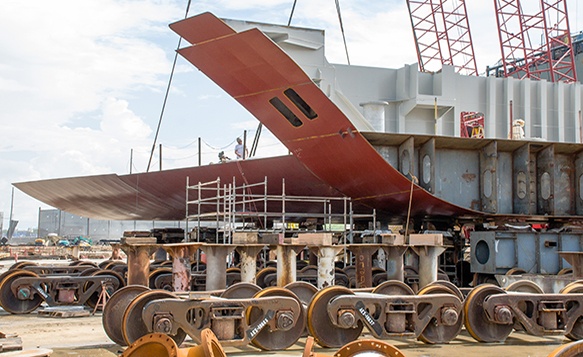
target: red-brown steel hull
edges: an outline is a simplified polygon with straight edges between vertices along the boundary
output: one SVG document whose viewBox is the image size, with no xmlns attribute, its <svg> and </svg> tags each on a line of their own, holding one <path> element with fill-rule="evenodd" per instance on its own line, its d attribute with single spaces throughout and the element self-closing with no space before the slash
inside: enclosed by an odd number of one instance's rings
<svg viewBox="0 0 583 357">
<path fill-rule="evenodd" d="M 173 24 L 171 28 L 186 39 L 196 43 L 192 46 L 182 49 L 178 52 L 198 68 L 252 113 L 259 120 L 305 165 L 319 178 L 352 199 L 390 213 L 402 215 L 407 211 L 412 187 L 413 195 L 411 211 L 412 215 L 456 215 L 477 213 L 440 199 L 416 185 L 411 186 L 411 181 L 383 159 L 363 136 L 358 132 L 350 121 L 290 57 L 258 29 L 253 29 L 239 33 L 226 30 L 223 22 L 208 12 Z M 315 111 L 315 118 L 305 114 L 284 92 L 291 88 Z M 271 102 L 276 98 L 301 121 L 301 125 L 293 126 Z M 200 27 L 205 29 L 204 36 L 192 36 Z"/>
<path fill-rule="evenodd" d="M 222 185 L 232 183 L 234 178 L 237 186 L 261 182 L 268 176 L 268 193 L 278 195 L 282 193 L 282 179 L 285 179 L 285 191 L 287 195 L 306 196 L 341 196 L 337 191 L 314 176 L 293 156 L 278 157 L 240 161 L 232 161 L 221 164 L 118 176 L 114 174 L 15 183 L 16 188 L 45 203 L 71 213 L 86 217 L 106 219 L 129 220 L 180 220 L 185 218 L 186 210 L 186 180 L 188 176 L 191 185 L 213 181 L 219 178 Z M 292 211 L 294 206 L 287 206 Z"/>
<path fill-rule="evenodd" d="M 281 181 L 285 178 L 287 195 L 351 197 L 358 207 L 376 208 L 381 213 L 405 217 L 410 207 L 412 216 L 478 215 L 482 214 L 442 200 L 416 185 L 383 159 L 348 119 L 328 98 L 287 54 L 257 29 L 237 33 L 212 14 L 206 13 L 172 24 L 171 28 L 195 45 L 179 50 L 181 54 L 238 101 L 262 122 L 292 152 L 293 156 L 246 160 L 206 166 L 120 176 L 106 175 L 27 182 L 13 184 L 20 190 L 54 207 L 83 216 L 108 219 L 175 220 L 185 218 L 186 176 L 190 177 L 190 183 L 214 181 L 218 176 L 226 185 L 235 178 L 237 184 L 262 182 L 268 176 L 270 191 L 281 194 Z M 283 92 L 291 87 L 318 115 L 310 120 Z M 276 97 L 303 123 L 295 127 L 269 102 Z"/>
</svg>

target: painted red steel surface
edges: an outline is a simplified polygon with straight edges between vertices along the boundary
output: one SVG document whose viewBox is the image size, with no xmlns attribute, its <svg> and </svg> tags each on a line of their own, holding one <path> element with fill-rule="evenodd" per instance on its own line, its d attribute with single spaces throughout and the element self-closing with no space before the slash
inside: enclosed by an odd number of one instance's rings
<svg viewBox="0 0 583 357">
<path fill-rule="evenodd" d="M 205 33 L 206 41 L 179 50 L 180 54 L 197 67 L 252 113 L 305 165 L 320 179 L 354 200 L 387 212 L 400 215 L 406 214 L 409 204 L 411 182 L 383 159 L 363 136 L 358 132 L 350 121 L 327 97 L 292 59 L 257 28 L 226 36 L 224 31 L 218 32 L 214 40 L 208 39 L 209 33 Z M 476 214 L 474 212 L 437 198 L 415 184 L 411 210 L 412 215 L 431 215 Z M 169 26 L 180 35 L 189 33 L 203 25 L 205 29 L 221 27 L 219 25 L 209 26 L 209 14 L 205 13 L 173 24 Z M 317 114 L 317 118 L 309 119 L 282 92 L 291 87 Z M 295 127 L 268 101 L 275 97 L 279 98 L 302 122 L 301 126 Z"/>
<path fill-rule="evenodd" d="M 300 196 L 341 196 L 338 192 L 315 177 L 293 156 L 278 157 L 240 161 L 233 161 L 221 164 L 118 176 L 114 174 L 14 183 L 17 188 L 40 201 L 68 212 L 82 216 L 94 218 L 128 220 L 184 220 L 186 208 L 186 178 L 189 177 L 191 186 L 199 182 L 209 182 L 221 178 L 221 185 L 232 183 L 234 176 L 237 187 L 247 183 L 263 182 L 264 178 L 268 177 L 269 194 L 282 194 L 282 179 L 285 179 L 286 194 Z M 294 211 L 295 207 L 289 202 L 287 209 Z M 320 212 L 322 207 L 313 207 Z M 263 193 L 263 187 L 256 193 Z M 196 198 L 189 195 L 190 201 Z"/>
<path fill-rule="evenodd" d="M 183 220 L 186 213 L 186 177 L 190 177 L 190 184 L 213 181 L 218 177 L 227 185 L 235 178 L 237 185 L 261 182 L 268 177 L 269 194 L 281 194 L 281 181 L 285 179 L 285 194 L 299 196 L 347 196 L 352 198 L 357 211 L 373 207 L 381 212 L 403 216 L 407 214 L 411 182 L 383 159 L 337 107 L 324 94 L 289 56 L 257 29 L 237 33 L 212 14 L 206 13 L 171 25 L 172 29 L 196 45 L 178 51 L 243 105 L 276 135 L 295 155 L 290 156 L 256 159 L 204 166 L 117 176 L 115 174 L 14 183 L 20 190 L 49 205 L 77 215 L 94 218 L 128 220 Z M 480 214 L 437 198 L 414 184 L 411 211 L 412 215 L 447 215 Z M 317 118 L 309 120 L 282 92 L 291 87 L 317 112 Z M 277 96 L 304 124 L 294 128 L 268 101 Z M 321 206 L 305 208 L 305 204 L 300 208 L 307 212 L 321 212 Z M 300 204 L 289 203 L 288 210 L 298 212 Z"/>
</svg>

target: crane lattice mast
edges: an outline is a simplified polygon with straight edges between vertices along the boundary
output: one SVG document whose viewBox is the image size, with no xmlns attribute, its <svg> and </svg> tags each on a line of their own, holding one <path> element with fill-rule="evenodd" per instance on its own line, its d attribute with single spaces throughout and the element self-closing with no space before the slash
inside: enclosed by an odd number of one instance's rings
<svg viewBox="0 0 583 357">
<path fill-rule="evenodd" d="M 555 82 L 572 82 L 577 81 L 574 58 L 574 54 L 569 26 L 566 0 L 540 0 L 539 8 L 535 13 L 527 13 L 523 8 L 520 0 L 494 0 L 498 26 L 503 68 L 505 77 L 528 78 L 540 80 L 545 79 Z M 534 41 L 541 41 L 541 44 L 533 44 Z"/>
<path fill-rule="evenodd" d="M 478 75 L 465 1 L 463 0 L 407 0 L 409 12 L 414 34 L 420 70 L 426 72 L 440 70 L 442 65 L 453 65 L 458 73 L 470 75 Z"/>
</svg>

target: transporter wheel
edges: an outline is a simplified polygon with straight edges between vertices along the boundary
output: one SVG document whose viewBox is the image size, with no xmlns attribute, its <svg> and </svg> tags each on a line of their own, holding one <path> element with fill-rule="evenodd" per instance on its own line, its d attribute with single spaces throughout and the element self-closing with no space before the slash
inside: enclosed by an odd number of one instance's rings
<svg viewBox="0 0 583 357">
<path fill-rule="evenodd" d="M 125 286 L 125 280 L 120 274 L 110 270 L 98 270 L 100 271 L 93 272 L 90 276 L 111 276 L 115 277 L 117 281 L 117 285 L 113 282 L 108 282 L 104 284 L 107 292 L 110 296 L 117 290 Z M 88 306 L 93 309 L 97 304 L 101 293 L 101 289 L 99 287 L 88 299 L 85 303 Z M 88 289 L 92 287 L 93 282 L 86 282 L 83 287 L 83 291 L 87 291 Z"/>
<path fill-rule="evenodd" d="M 568 275 L 573 273 L 573 269 L 571 268 L 564 268 L 560 270 L 557 274 L 558 275 Z"/>
<path fill-rule="evenodd" d="M 454 339 L 461 331 L 463 323 L 463 316 L 458 315 L 453 317 L 451 312 L 447 316 L 450 320 L 450 325 L 446 325 L 444 320 L 443 307 L 437 311 L 442 316 L 438 316 L 439 321 L 434 316 L 418 338 L 420 340 L 429 344 L 436 344 L 447 343 Z M 438 284 L 431 284 L 426 286 L 418 292 L 418 295 L 445 294 L 455 295 L 459 300 L 459 296 L 446 285 Z M 463 314 L 461 310 L 458 314 Z M 424 311 L 421 308 L 420 311 Z"/>
<path fill-rule="evenodd" d="M 101 269 L 93 267 L 91 267 L 86 269 L 85 269 L 79 273 L 79 276 L 90 276 L 96 272 L 101 270 Z"/>
<path fill-rule="evenodd" d="M 317 275 L 318 271 L 318 267 L 314 265 L 306 265 L 299 270 L 299 273 L 306 274 L 310 274 Z"/>
<path fill-rule="evenodd" d="M 282 350 L 287 348 L 297 342 L 305 328 L 306 317 L 303 311 L 301 301 L 294 293 L 287 289 L 276 287 L 270 287 L 262 290 L 255 294 L 253 298 L 270 297 L 291 297 L 297 300 L 300 307 L 300 315 L 297 320 L 296 324 L 289 329 L 285 330 L 281 329 L 271 330 L 269 326 L 265 326 L 253 339 L 251 343 L 255 346 L 263 350 L 269 351 L 274 350 Z M 265 312 L 257 307 L 250 307 L 247 312 L 247 323 L 250 326 L 258 322 L 263 316 Z"/>
<path fill-rule="evenodd" d="M 321 290 L 313 297 L 308 307 L 307 318 L 307 324 L 309 332 L 320 346 L 325 347 L 340 347 L 348 343 L 358 339 L 364 327 L 361 321 L 358 321 L 356 328 L 343 328 L 336 325 L 331 320 L 328 313 L 328 303 L 334 298 L 341 295 L 354 295 L 354 292 L 345 287 L 337 286 L 332 286 Z"/>
<path fill-rule="evenodd" d="M 143 321 L 142 312 L 144 308 L 149 302 L 160 299 L 176 299 L 177 295 L 164 290 L 149 290 L 143 292 L 135 297 L 133 301 L 127 306 L 123 315 L 122 324 L 122 336 L 127 345 L 131 345 L 132 343 L 151 332 L 148 327 L 153 325 L 151 321 Z M 175 335 L 167 335 L 175 341 L 178 346 L 183 342 L 186 337 L 186 333 L 182 329 L 178 329 L 178 333 Z"/>
<path fill-rule="evenodd" d="M 267 267 L 257 272 L 256 277 L 256 283 L 259 287 L 264 288 L 268 287 L 267 286 L 265 280 L 266 276 L 270 274 L 277 273 L 277 268 L 271 267 Z"/>
<path fill-rule="evenodd" d="M 300 299 L 303 312 L 304 316 L 307 316 L 307 309 L 313 297 L 319 290 L 312 284 L 302 281 L 297 281 L 288 284 L 283 288 L 290 290 Z M 301 336 L 301 337 L 305 337 L 308 335 L 307 326 L 306 326 Z"/>
<path fill-rule="evenodd" d="M 102 269 L 106 269 L 107 266 L 113 262 L 113 260 L 105 260 L 101 262 L 98 265 L 99 268 Z"/>
<path fill-rule="evenodd" d="M 579 316 L 575 322 L 570 332 L 565 335 L 568 338 L 575 341 L 583 339 L 583 316 Z M 563 288 L 560 293 L 565 294 L 579 294 L 583 293 L 583 283 L 573 283 L 575 284 L 570 284 Z M 568 304 L 567 306 L 567 310 L 573 307 Z"/>
<path fill-rule="evenodd" d="M 508 276 L 518 275 L 522 275 L 527 273 L 524 269 L 518 268 L 511 268 L 504 274 Z"/>
<path fill-rule="evenodd" d="M 390 280 L 384 282 L 373 289 L 372 293 L 378 294 L 389 295 L 415 295 L 412 289 L 406 284 L 400 281 L 396 280 Z"/>
<path fill-rule="evenodd" d="M 246 282 L 240 282 L 230 286 L 225 290 L 224 290 L 220 296 L 222 298 L 232 299 L 251 298 L 261 290 L 262 288 L 255 284 Z"/>
<path fill-rule="evenodd" d="M 102 325 L 108 337 L 114 342 L 121 346 L 126 346 L 126 343 L 123 337 L 122 330 L 123 315 L 126 309 L 136 296 L 151 289 L 141 285 L 129 285 L 117 290 L 109 299 L 103 310 L 102 317 Z"/>
<path fill-rule="evenodd" d="M 487 298 L 491 295 L 506 293 L 503 289 L 491 284 L 483 284 L 473 289 L 466 298 L 464 305 L 464 320 L 466 329 L 474 339 L 480 342 L 503 342 L 513 330 L 513 324 L 499 324 L 489 320 L 484 310 L 483 305 Z"/>
<path fill-rule="evenodd" d="M 29 286 L 20 286 L 16 287 L 16 296 L 12 290 L 12 285 L 18 278 L 27 277 L 38 277 L 38 275 L 32 272 L 24 270 L 15 270 L 7 274 L 0 283 L 0 305 L 4 310 L 13 314 L 26 314 L 31 312 L 38 308 L 44 300 L 40 295 L 35 293 Z"/>
<path fill-rule="evenodd" d="M 558 347 L 549 354 L 548 357 L 578 357 L 583 355 L 583 340 L 579 341 L 572 342 L 562 345 Z"/>
<path fill-rule="evenodd" d="M 568 284 L 559 291 L 559 293 L 568 293 L 566 292 L 573 288 L 573 286 L 582 284 L 583 286 L 583 280 L 576 280 L 578 281 L 574 281 Z"/>
<path fill-rule="evenodd" d="M 167 287 L 157 286 L 156 285 L 156 280 L 159 276 L 163 275 L 168 274 L 172 275 L 172 269 L 168 268 L 157 268 L 149 273 L 148 278 L 148 287 L 151 289 L 160 289 L 169 290 L 165 288 Z"/>
<path fill-rule="evenodd" d="M 38 264 L 34 262 L 28 261 L 21 261 L 16 263 L 15 263 L 7 270 L 18 270 L 28 266 L 38 266 Z"/>
<path fill-rule="evenodd" d="M 354 288 L 356 287 L 356 267 L 353 265 L 348 265 L 350 266 L 347 266 L 343 269 L 344 273 L 348 276 L 349 282 L 349 286 L 347 287 Z"/>
<path fill-rule="evenodd" d="M 543 294 L 544 292 L 540 286 L 539 286 L 535 283 L 529 280 L 520 280 L 512 283 L 505 288 L 506 291 L 513 292 L 520 292 L 536 294 Z"/>
<path fill-rule="evenodd" d="M 462 292 L 456 285 L 449 281 L 443 280 L 437 280 L 437 281 L 430 283 L 425 287 L 429 286 L 438 285 L 444 287 L 450 290 L 450 292 L 457 296 L 460 300 L 461 301 L 463 302 L 465 297 L 464 296 Z"/>
</svg>

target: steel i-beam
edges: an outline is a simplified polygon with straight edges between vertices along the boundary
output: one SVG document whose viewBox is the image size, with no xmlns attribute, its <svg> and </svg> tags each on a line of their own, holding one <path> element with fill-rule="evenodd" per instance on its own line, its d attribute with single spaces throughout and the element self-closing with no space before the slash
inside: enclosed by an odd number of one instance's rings
<svg viewBox="0 0 583 357">
<path fill-rule="evenodd" d="M 163 245 L 163 249 L 170 255 L 173 261 L 172 264 L 172 284 L 174 292 L 186 292 L 191 290 L 191 259 L 203 243 L 191 242 L 193 243 L 183 243 L 167 244 Z"/>
<path fill-rule="evenodd" d="M 343 250 L 344 246 L 335 245 L 330 246 L 311 246 L 310 250 L 313 255 L 317 256 L 317 264 L 318 270 L 317 285 L 318 289 L 322 289 L 329 286 L 335 285 L 335 266 L 334 261 L 336 256 L 339 252 Z"/>
<path fill-rule="evenodd" d="M 241 274 L 241 282 L 246 282 L 255 284 L 256 282 L 257 265 L 256 264 L 257 260 L 257 256 L 259 253 L 265 246 L 264 244 L 246 244 L 244 245 L 240 245 L 236 247 L 237 252 L 239 253 L 241 262 L 240 266 Z"/>
<path fill-rule="evenodd" d="M 205 244 L 200 248 L 206 253 L 206 290 L 208 291 L 224 289 L 226 288 L 226 259 L 228 254 L 234 250 L 235 246 L 231 245 L 217 244 Z"/>
</svg>

